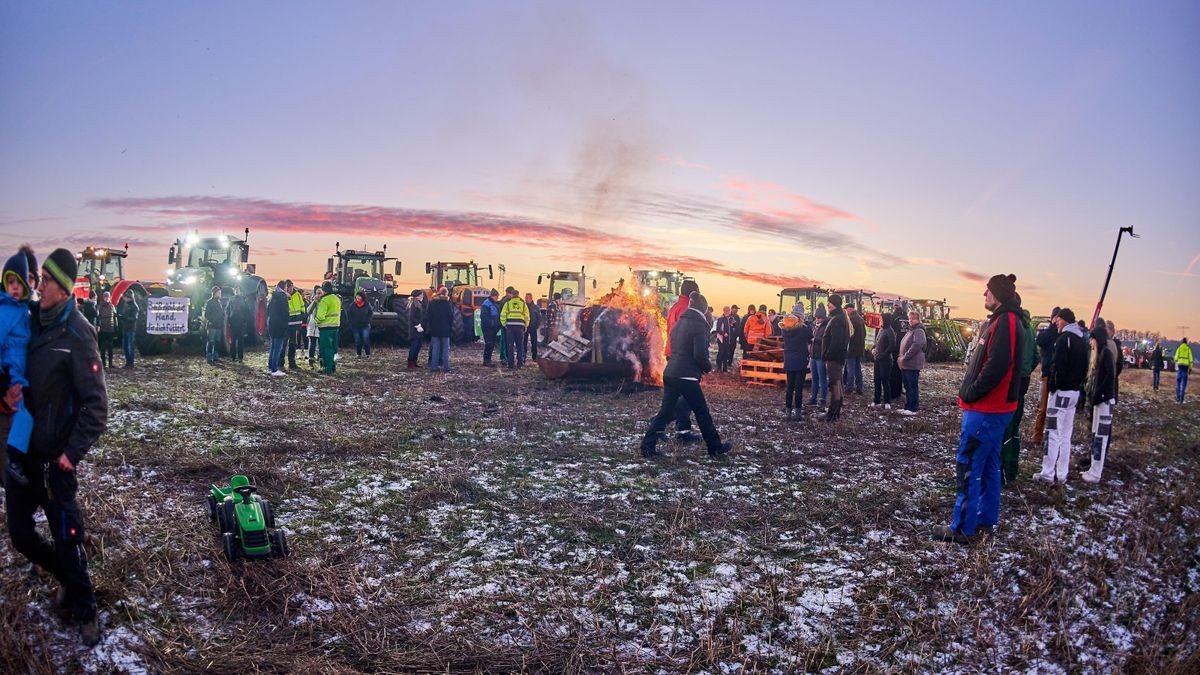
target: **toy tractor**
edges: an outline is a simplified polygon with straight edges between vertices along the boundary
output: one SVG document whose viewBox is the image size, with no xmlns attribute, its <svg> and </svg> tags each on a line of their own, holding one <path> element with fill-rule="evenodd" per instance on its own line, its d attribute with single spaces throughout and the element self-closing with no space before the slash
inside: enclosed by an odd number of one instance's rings
<svg viewBox="0 0 1200 675">
<path fill-rule="evenodd" d="M 222 534 L 223 551 L 228 560 L 233 561 L 240 557 L 250 558 L 281 557 L 288 555 L 288 548 L 284 531 L 275 528 L 274 518 L 270 503 L 256 494 L 257 489 L 245 475 L 234 475 L 228 487 L 212 486 L 208 499 L 210 520 L 217 524 Z"/>
</svg>

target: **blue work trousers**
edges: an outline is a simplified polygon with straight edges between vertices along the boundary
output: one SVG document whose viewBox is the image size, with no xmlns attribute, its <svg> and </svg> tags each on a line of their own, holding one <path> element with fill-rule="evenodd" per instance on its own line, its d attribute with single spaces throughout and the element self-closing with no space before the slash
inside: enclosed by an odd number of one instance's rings
<svg viewBox="0 0 1200 675">
<path fill-rule="evenodd" d="M 127 367 L 131 367 L 134 366 L 135 358 L 135 333 L 131 331 L 123 332 L 123 338 L 122 343 Z"/>
<path fill-rule="evenodd" d="M 270 347 L 268 362 L 268 372 L 272 372 L 281 371 L 283 367 L 283 361 L 285 349 L 289 338 L 285 337 L 272 337 Z"/>
<path fill-rule="evenodd" d="M 995 526 L 999 518 L 1001 478 L 1000 451 L 1004 432 L 1014 413 L 984 413 L 973 411 L 963 411 L 960 442 L 956 457 L 956 500 L 950 528 L 968 536 L 974 536 L 977 526 Z"/>
<path fill-rule="evenodd" d="M 825 403 L 828 397 L 828 379 L 825 362 L 824 360 L 816 359 L 812 359 L 812 394 L 809 401 L 810 404 L 816 404 L 819 400 L 822 405 Z"/>
<path fill-rule="evenodd" d="M 861 357 L 848 357 L 844 367 L 843 378 L 843 384 L 847 392 L 852 391 L 860 394 L 864 392 L 864 385 L 861 361 Z"/>
<path fill-rule="evenodd" d="M 1189 366 L 1177 366 L 1176 387 L 1176 398 L 1179 403 L 1183 403 L 1188 383 Z"/>
</svg>

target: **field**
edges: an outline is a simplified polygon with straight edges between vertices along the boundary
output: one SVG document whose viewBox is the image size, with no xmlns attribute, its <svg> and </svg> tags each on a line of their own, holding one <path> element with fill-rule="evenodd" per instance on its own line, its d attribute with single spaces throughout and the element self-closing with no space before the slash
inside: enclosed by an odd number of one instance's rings
<svg viewBox="0 0 1200 675">
<path fill-rule="evenodd" d="M 81 502 L 93 537 L 90 555 L 105 631 L 101 645 L 90 651 L 47 608 L 54 584 L 34 577 L 7 545 L 0 546 L 0 672 L 203 672 L 229 665 L 248 672 L 796 672 L 1200 672 L 1200 410 L 1194 402 L 1178 407 L 1167 389 L 1152 393 L 1147 372 L 1126 373 L 1105 482 L 1091 487 L 1074 478 L 1064 490 L 1031 483 L 1039 452 L 1022 456 L 1022 481 L 1005 493 L 997 535 L 972 548 L 929 542 L 928 528 L 947 521 L 954 496 L 953 455 L 961 417 L 953 402 L 962 366 L 941 364 L 923 373 L 923 412 L 912 420 L 872 411 L 861 397 L 850 397 L 841 423 L 785 423 L 780 391 L 715 376 L 704 383 L 718 426 L 735 451 L 715 461 L 695 446 L 663 445 L 667 458 L 647 462 L 636 455 L 638 433 L 658 406 L 658 391 L 545 380 L 534 366 L 517 373 L 481 368 L 478 345 L 455 351 L 450 375 L 404 370 L 404 352 L 385 349 L 366 361 L 344 352 L 336 378 L 306 370 L 276 379 L 265 374 L 265 354 L 256 353 L 243 365 L 207 366 L 199 356 L 155 357 L 109 375 L 110 428 L 81 469 Z M 227 564 L 203 501 L 208 485 L 246 472 L 270 499 L 291 543 L 291 558 Z M 1075 435 L 1078 457 L 1088 441 L 1082 422 Z"/>
</svg>

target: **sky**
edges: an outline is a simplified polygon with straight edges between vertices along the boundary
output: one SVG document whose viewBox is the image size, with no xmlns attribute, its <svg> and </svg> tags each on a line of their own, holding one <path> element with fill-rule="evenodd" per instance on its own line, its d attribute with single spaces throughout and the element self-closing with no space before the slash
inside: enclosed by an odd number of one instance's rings
<svg viewBox="0 0 1200 675">
<path fill-rule="evenodd" d="M 606 286 L 640 268 L 680 270 L 695 277 L 712 305 L 777 304 L 780 287 L 812 284 L 949 300 L 955 316 L 982 318 L 984 283 L 994 273 L 1014 273 L 1025 305 L 1035 316 L 1061 305 L 1091 317 L 1121 228 L 1131 226 L 1141 238 L 1123 240 L 1103 313 L 1119 326 L 1171 335 L 1200 332 L 1200 2 L 817 3 L 813 2 L 193 2 L 35 3 L 4 0 L 0 3 L 0 252 L 29 241 L 42 256 L 54 248 L 129 244 L 128 273 L 144 280 L 163 280 L 169 245 L 184 232 L 250 233 L 251 261 L 267 279 L 319 280 L 334 246 L 388 250 L 404 263 L 401 290 L 426 286 L 425 261 L 469 259 L 507 269 L 503 284 L 539 295 L 538 273 L 584 267 Z"/>
</svg>

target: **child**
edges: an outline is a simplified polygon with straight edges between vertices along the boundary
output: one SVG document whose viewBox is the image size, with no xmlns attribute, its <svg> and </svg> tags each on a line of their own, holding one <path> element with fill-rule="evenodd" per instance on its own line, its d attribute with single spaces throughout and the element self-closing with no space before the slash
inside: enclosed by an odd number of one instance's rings
<svg viewBox="0 0 1200 675">
<path fill-rule="evenodd" d="M 19 252 L 7 260 L 3 268 L 3 290 L 0 294 L 0 389 L 4 396 L 0 408 L 13 417 L 7 440 L 7 471 L 9 478 L 22 485 L 29 483 L 17 454 L 23 455 L 27 452 L 32 429 L 32 417 L 25 408 L 21 390 L 29 384 L 26 378 L 26 356 L 30 335 L 30 319 L 28 303 L 31 297 L 30 270 L 37 270 L 36 261 L 29 247 L 23 246 Z"/>
</svg>

